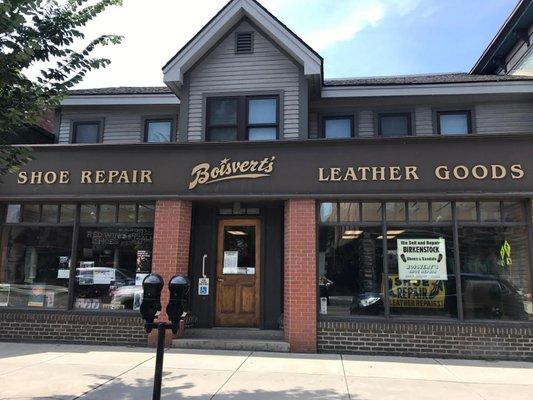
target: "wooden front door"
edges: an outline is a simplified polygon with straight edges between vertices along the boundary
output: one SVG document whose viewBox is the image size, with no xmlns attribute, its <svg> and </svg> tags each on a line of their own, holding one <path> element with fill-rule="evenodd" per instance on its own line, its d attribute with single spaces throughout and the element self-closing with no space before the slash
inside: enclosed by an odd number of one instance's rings
<svg viewBox="0 0 533 400">
<path fill-rule="evenodd" d="M 261 269 L 260 260 L 261 238 L 260 219 L 226 219 L 220 221 L 218 226 L 217 245 L 216 313 L 215 326 L 258 327 L 260 318 L 259 310 L 260 300 L 260 277 Z"/>
</svg>

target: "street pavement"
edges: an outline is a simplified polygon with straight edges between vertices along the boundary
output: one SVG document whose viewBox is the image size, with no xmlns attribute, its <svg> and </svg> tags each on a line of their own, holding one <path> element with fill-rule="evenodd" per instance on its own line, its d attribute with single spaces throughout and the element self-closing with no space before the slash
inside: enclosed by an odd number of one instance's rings
<svg viewBox="0 0 533 400">
<path fill-rule="evenodd" d="M 533 363 L 518 362 L 454 360 L 448 359 L 381 357 L 346 355 L 317 355 L 168 349 L 165 353 L 162 398 L 167 399 L 337 399 L 360 400 L 432 399 L 477 400 L 533 400 Z M 1 342 L 0 347 L 0 399 L 59 399 L 110 400 L 151 399 L 156 350 L 142 348 L 41 344 L 19 344 Z"/>
</svg>

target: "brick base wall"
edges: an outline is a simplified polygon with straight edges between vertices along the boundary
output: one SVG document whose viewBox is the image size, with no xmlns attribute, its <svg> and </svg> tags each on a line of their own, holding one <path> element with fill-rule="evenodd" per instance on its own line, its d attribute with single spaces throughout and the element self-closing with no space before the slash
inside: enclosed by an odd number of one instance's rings
<svg viewBox="0 0 533 400">
<path fill-rule="evenodd" d="M 105 345 L 124 345 L 147 346 L 147 335 L 144 330 L 142 320 L 138 315 L 126 316 L 108 316 L 84 314 L 39 313 L 33 312 L 22 313 L 14 312 L 0 312 L 0 341 L 64 343 Z"/>
<path fill-rule="evenodd" d="M 499 359 L 533 361 L 533 326 L 523 327 L 508 325 L 441 323 L 437 322 L 410 323 L 400 322 L 341 322 L 319 321 L 318 326 L 318 351 L 328 353 L 411 356 L 424 357 Z"/>
</svg>

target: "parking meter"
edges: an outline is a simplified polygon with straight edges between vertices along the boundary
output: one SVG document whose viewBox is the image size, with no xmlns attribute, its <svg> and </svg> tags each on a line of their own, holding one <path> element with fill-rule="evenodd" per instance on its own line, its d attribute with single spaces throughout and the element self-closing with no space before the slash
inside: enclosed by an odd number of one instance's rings
<svg viewBox="0 0 533 400">
<path fill-rule="evenodd" d="M 179 275 L 175 275 L 177 276 L 172 277 L 168 284 L 170 296 L 168 304 L 166 310 L 168 316 L 173 326 L 173 333 L 177 333 L 177 328 L 184 310 L 184 304 L 185 298 L 189 290 L 190 284 L 188 279 Z"/>
<path fill-rule="evenodd" d="M 140 311 L 143 319 L 149 324 L 153 323 L 156 316 L 157 312 L 161 310 L 161 292 L 163 288 L 164 282 L 161 276 L 157 274 L 149 274 L 144 279 L 142 284 L 143 288 L 143 300 L 140 307 Z"/>
</svg>

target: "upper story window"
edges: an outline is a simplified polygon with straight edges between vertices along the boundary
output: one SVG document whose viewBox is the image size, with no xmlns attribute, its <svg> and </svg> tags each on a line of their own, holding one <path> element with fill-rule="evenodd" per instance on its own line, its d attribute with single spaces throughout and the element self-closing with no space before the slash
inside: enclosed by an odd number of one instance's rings
<svg viewBox="0 0 533 400">
<path fill-rule="evenodd" d="M 84 121 L 82 122 L 74 122 L 73 125 L 72 143 L 99 143 L 101 140 L 101 121 Z"/>
<path fill-rule="evenodd" d="M 153 143 L 160 142 L 170 142 L 172 139 L 172 133 L 173 119 L 147 119 L 145 123 L 145 134 L 144 138 L 145 142 Z"/>
<path fill-rule="evenodd" d="M 216 97 L 207 99 L 207 113 L 206 140 L 211 141 L 262 140 L 274 140 L 278 138 L 279 124 L 279 102 L 277 96 L 243 96 L 239 97 Z"/>
<path fill-rule="evenodd" d="M 470 111 L 441 111 L 437 113 L 437 117 L 438 133 L 444 135 L 458 135 L 471 133 L 471 116 Z"/>
<path fill-rule="evenodd" d="M 349 138 L 353 136 L 353 117 L 349 116 L 337 116 L 333 117 L 327 117 L 323 118 L 323 137 L 332 139 L 341 138 Z"/>
<path fill-rule="evenodd" d="M 379 135 L 384 137 L 407 136 L 412 134 L 411 119 L 411 113 L 382 113 L 378 115 L 378 129 Z"/>
</svg>

